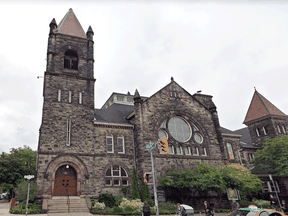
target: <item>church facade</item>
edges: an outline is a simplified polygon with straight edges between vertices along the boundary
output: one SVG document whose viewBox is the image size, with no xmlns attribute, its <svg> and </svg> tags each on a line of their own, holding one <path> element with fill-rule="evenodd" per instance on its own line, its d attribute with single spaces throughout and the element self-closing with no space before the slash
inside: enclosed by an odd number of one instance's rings
<svg viewBox="0 0 288 216">
<path fill-rule="evenodd" d="M 262 135 L 264 128 L 267 136 L 279 136 L 278 125 L 282 131 L 281 136 L 286 135 L 287 129 L 286 115 L 279 110 L 267 100 L 265 104 L 270 103 L 270 110 L 258 116 L 253 113 L 252 104 L 261 105 L 261 101 L 264 97 L 258 96 L 260 101 L 253 102 L 254 98 L 259 94 L 256 90 L 244 123 L 249 127 L 236 131 L 231 131 L 220 126 L 216 106 L 213 102 L 212 96 L 198 93 L 192 95 L 184 89 L 171 77 L 171 82 L 150 97 L 142 97 L 137 89 L 134 95 L 128 94 L 113 93 L 101 109 L 94 109 L 94 87 L 95 81 L 93 68 L 94 62 L 93 31 L 90 25 L 86 34 L 71 8 L 59 24 L 53 19 L 50 25 L 47 53 L 47 63 L 44 79 L 43 97 L 44 97 L 42 120 L 39 135 L 37 162 L 37 176 L 38 194 L 43 200 L 43 210 L 47 209 L 47 200 L 54 196 L 78 196 L 82 197 L 104 193 L 121 194 L 121 187 L 131 187 L 132 172 L 134 166 L 136 169 L 139 182 L 144 174 L 148 177 L 152 175 L 150 153 L 145 150 L 145 146 L 167 136 L 169 147 L 169 154 L 162 154 L 161 150 L 154 149 L 153 154 L 154 158 L 156 181 L 166 172 L 172 169 L 180 170 L 187 167 L 194 167 L 201 163 L 206 163 L 215 166 L 220 163 L 229 164 L 242 164 L 245 160 L 249 166 L 249 159 L 261 145 L 265 137 L 258 136 L 257 132 Z M 147 183 L 153 195 L 153 186 L 152 181 Z"/>
</svg>

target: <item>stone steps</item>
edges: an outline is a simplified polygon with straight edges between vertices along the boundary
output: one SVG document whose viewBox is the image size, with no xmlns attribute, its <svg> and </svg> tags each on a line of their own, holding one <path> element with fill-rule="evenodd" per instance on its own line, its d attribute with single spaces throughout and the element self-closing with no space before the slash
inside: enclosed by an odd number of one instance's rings
<svg viewBox="0 0 288 216">
<path fill-rule="evenodd" d="M 68 211 L 68 206 L 67 202 L 68 197 L 58 197 L 54 198 L 54 196 L 52 199 L 48 200 L 48 213 L 67 213 Z M 85 199 L 81 199 L 80 197 L 69 197 L 70 207 L 69 212 L 90 212 L 88 207 L 87 206 Z"/>
</svg>

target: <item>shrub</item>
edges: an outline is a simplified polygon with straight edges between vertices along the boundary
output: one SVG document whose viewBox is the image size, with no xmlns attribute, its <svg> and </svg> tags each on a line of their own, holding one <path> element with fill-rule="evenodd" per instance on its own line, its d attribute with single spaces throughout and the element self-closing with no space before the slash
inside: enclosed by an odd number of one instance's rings
<svg viewBox="0 0 288 216">
<path fill-rule="evenodd" d="M 94 209 L 93 208 L 91 212 L 94 214 L 102 214 L 103 210 L 102 210 L 95 208 Z"/>
<path fill-rule="evenodd" d="M 132 209 L 131 211 L 141 211 L 142 212 L 143 205 L 145 205 L 139 200 L 141 199 L 131 200 L 131 201 L 125 198 L 122 198 L 122 201 L 119 207 L 124 208 L 125 211 L 129 211 L 130 208 Z"/>
<path fill-rule="evenodd" d="M 122 187 L 121 189 L 121 193 L 122 192 L 124 196 L 126 196 L 128 191 L 129 187 Z"/>
<path fill-rule="evenodd" d="M 270 208 L 270 201 L 264 200 L 258 199 L 260 200 L 253 198 L 252 201 L 252 203 L 256 205 L 257 207 L 262 208 Z"/>
<path fill-rule="evenodd" d="M 118 196 L 115 196 L 115 206 L 117 206 L 118 207 L 121 203 L 122 201 L 122 197 Z"/>
<path fill-rule="evenodd" d="M 91 201 L 92 208 L 94 206 L 96 202 L 95 201 Z"/>
<path fill-rule="evenodd" d="M 106 207 L 105 204 L 106 203 L 102 203 L 96 202 L 94 208 L 97 209 L 102 210 Z"/>
<path fill-rule="evenodd" d="M 105 205 L 106 206 L 112 208 L 115 206 L 116 206 L 116 201 L 115 197 L 111 194 L 100 194 L 98 200 L 98 202 L 103 203 L 104 201 Z"/>
<path fill-rule="evenodd" d="M 42 206 L 34 203 L 29 203 L 28 206 L 28 214 L 41 214 L 42 210 Z M 26 204 L 21 204 L 21 205 L 14 207 L 11 211 L 10 209 L 10 213 L 15 214 L 25 214 L 26 212 Z"/>
<path fill-rule="evenodd" d="M 174 212 L 175 213 L 177 209 L 177 208 L 176 204 L 175 204 L 170 201 L 166 202 L 161 202 L 158 204 L 159 210 L 161 209 L 170 210 Z"/>
<path fill-rule="evenodd" d="M 113 215 L 113 208 L 106 207 L 103 211 L 103 214 L 108 215 Z"/>
<path fill-rule="evenodd" d="M 239 205 L 240 203 L 240 207 L 244 208 L 242 207 L 248 207 L 250 204 L 251 203 L 247 200 L 240 200 Z"/>
<path fill-rule="evenodd" d="M 14 189 L 16 196 L 18 201 L 21 202 L 27 199 L 28 187 L 28 181 L 25 179 L 21 179 L 21 180 L 17 182 L 17 186 Z M 35 181 L 30 181 L 29 198 L 30 201 L 34 201 L 34 199 L 38 189 L 37 185 Z"/>
<path fill-rule="evenodd" d="M 119 215 L 123 214 L 124 210 L 122 208 L 115 206 L 114 205 L 112 215 Z"/>
</svg>

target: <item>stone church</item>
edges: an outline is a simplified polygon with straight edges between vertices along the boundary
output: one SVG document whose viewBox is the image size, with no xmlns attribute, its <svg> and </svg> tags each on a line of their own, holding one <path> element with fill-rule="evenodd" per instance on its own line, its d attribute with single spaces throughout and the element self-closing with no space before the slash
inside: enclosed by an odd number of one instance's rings
<svg viewBox="0 0 288 216">
<path fill-rule="evenodd" d="M 40 126 L 37 161 L 37 174 L 38 194 L 43 200 L 43 211 L 47 210 L 47 201 L 56 196 L 76 196 L 83 197 L 89 195 L 96 196 L 103 193 L 121 194 L 121 187 L 131 187 L 132 169 L 136 168 L 139 181 L 144 174 L 151 179 L 151 166 L 150 153 L 144 149 L 150 142 L 154 142 L 163 137 L 167 137 L 169 145 L 169 154 L 162 154 L 161 150 L 155 148 L 153 152 L 157 187 L 157 180 L 167 171 L 171 169 L 182 169 L 186 167 L 193 167 L 204 162 L 215 166 L 220 162 L 227 164 L 249 164 L 253 157 L 256 150 L 260 148 L 267 137 L 286 136 L 287 116 L 255 90 L 255 92 L 244 122 L 247 127 L 236 131 L 231 131 L 220 126 L 216 106 L 213 102 L 212 96 L 198 93 L 192 95 L 184 89 L 171 77 L 171 82 L 150 97 L 144 97 L 136 90 L 134 95 L 117 93 L 113 93 L 101 109 L 94 109 L 94 85 L 96 80 L 94 76 L 94 53 L 93 31 L 90 25 L 86 34 L 71 8 L 69 10 L 59 24 L 53 19 L 50 24 L 50 31 L 48 39 L 46 70 L 44 74 L 43 105 L 42 121 Z M 150 180 L 148 184 L 153 195 L 153 185 Z"/>
</svg>

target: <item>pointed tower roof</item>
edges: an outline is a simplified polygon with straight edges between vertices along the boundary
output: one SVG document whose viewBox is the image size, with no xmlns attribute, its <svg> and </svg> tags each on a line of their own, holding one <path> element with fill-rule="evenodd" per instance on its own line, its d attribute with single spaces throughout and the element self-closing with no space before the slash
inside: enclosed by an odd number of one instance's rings
<svg viewBox="0 0 288 216">
<path fill-rule="evenodd" d="M 281 116 L 286 117 L 286 114 L 284 113 L 275 106 L 268 100 L 263 96 L 255 89 L 255 91 L 251 102 L 244 121 L 243 123 L 245 124 L 249 122 L 260 118 L 267 117 L 273 115 Z"/>
<path fill-rule="evenodd" d="M 55 31 L 55 33 L 59 33 L 69 35 L 75 36 L 83 38 L 86 38 L 86 35 L 81 25 L 73 11 L 71 7 L 59 24 Z"/>
</svg>

